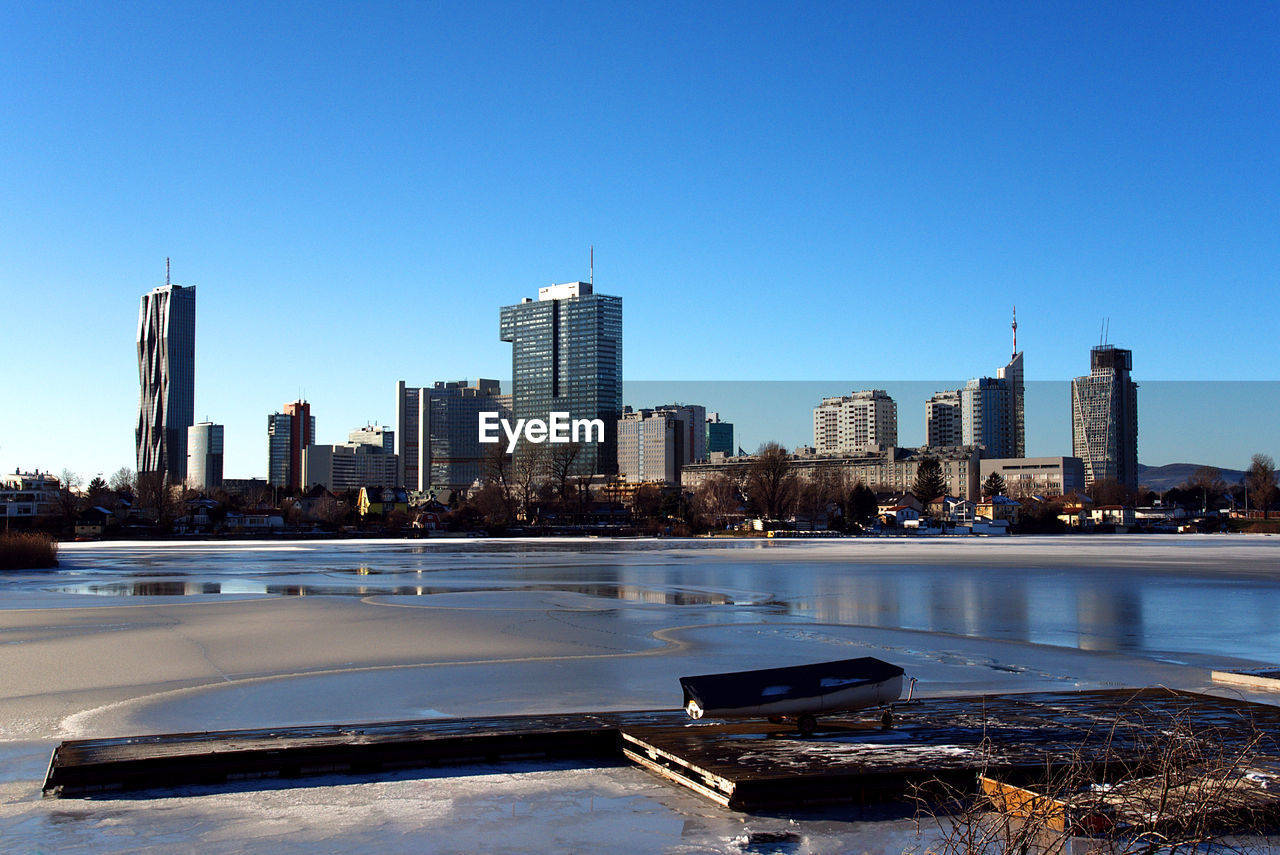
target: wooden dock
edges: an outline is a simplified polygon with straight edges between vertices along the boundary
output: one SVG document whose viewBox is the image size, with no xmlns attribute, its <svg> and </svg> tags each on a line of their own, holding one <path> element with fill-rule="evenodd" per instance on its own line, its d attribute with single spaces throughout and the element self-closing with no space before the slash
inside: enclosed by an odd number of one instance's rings
<svg viewBox="0 0 1280 855">
<path fill-rule="evenodd" d="M 190 785 L 220 785 L 257 778 L 293 778 L 322 774 L 374 774 L 385 771 L 532 758 L 574 758 L 586 765 L 616 763 L 625 758 L 728 807 L 743 810 L 834 802 L 870 802 L 902 797 L 914 787 L 936 780 L 972 788 L 978 771 L 997 772 L 1013 782 L 1021 775 L 1043 774 L 1046 764 L 1087 761 L 1091 750 L 1116 757 L 1140 751 L 1151 733 L 1178 722 L 1195 732 L 1212 732 L 1223 744 L 1257 735 L 1257 752 L 1280 759 L 1280 708 L 1236 700 L 1161 689 L 937 697 L 897 706 L 892 728 L 882 729 L 878 712 L 822 720 L 814 737 L 800 737 L 793 728 L 757 720 L 730 722 L 691 721 L 680 710 L 452 719 L 184 734 L 64 742 L 55 749 L 44 786 L 45 794 L 63 796 Z"/>
</svg>

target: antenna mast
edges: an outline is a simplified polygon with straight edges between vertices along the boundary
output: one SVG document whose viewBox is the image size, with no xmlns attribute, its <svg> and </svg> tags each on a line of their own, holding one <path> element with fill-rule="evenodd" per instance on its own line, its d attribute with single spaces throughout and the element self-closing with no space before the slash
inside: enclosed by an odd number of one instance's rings
<svg viewBox="0 0 1280 855">
<path fill-rule="evenodd" d="M 170 261 L 169 257 L 166 257 L 166 287 L 170 287 Z"/>
<path fill-rule="evenodd" d="M 1016 356 L 1018 352 L 1016 340 L 1017 325 L 1016 316 L 1016 305 L 1013 305 L 1013 312 L 1012 331 L 1013 339 L 1013 356 Z"/>
<path fill-rule="evenodd" d="M 594 248 L 592 244 L 590 247 L 589 274 L 589 282 L 593 287 L 594 281 L 594 276 L 593 272 L 594 266 Z"/>
</svg>

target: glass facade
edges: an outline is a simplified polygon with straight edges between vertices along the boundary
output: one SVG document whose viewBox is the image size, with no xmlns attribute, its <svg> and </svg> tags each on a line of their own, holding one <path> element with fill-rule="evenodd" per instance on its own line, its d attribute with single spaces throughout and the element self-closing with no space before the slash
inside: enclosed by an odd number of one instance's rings
<svg viewBox="0 0 1280 855">
<path fill-rule="evenodd" d="M 1091 349 L 1091 376 L 1075 378 L 1072 383 L 1073 456 L 1083 459 L 1086 487 L 1098 480 L 1111 479 L 1132 490 L 1137 488 L 1137 413 L 1136 398 L 1137 386 L 1129 377 L 1132 361 L 1131 351 L 1104 345 Z"/>
<path fill-rule="evenodd" d="M 622 413 L 622 300 L 618 297 L 594 294 L 589 283 L 573 283 L 544 290 L 539 300 L 502 307 L 500 314 L 500 338 L 513 344 L 512 367 L 512 412 L 515 419 L 547 419 L 550 412 L 568 412 L 570 419 L 600 419 L 605 426 L 603 443 L 585 442 L 575 474 L 617 474 L 617 426 Z"/>
<path fill-rule="evenodd" d="M 187 463 L 187 431 L 194 423 L 194 378 L 195 286 L 166 285 L 155 289 L 142 297 L 139 315 L 137 338 L 140 390 L 138 417 L 135 435 L 138 473 L 161 472 L 169 483 L 181 483 L 185 480 Z"/>
</svg>

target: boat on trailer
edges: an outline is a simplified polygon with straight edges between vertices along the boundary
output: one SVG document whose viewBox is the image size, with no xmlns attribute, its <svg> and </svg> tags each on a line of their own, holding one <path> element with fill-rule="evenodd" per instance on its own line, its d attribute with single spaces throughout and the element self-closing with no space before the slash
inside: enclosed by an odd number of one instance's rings
<svg viewBox="0 0 1280 855">
<path fill-rule="evenodd" d="M 870 656 L 805 665 L 683 677 L 680 681 L 684 695 L 684 709 L 691 718 L 767 718 L 778 721 L 795 720 L 801 733 L 813 733 L 817 716 L 888 706 L 901 697 L 904 669 Z M 886 724 L 891 723 L 891 715 L 886 709 Z"/>
</svg>

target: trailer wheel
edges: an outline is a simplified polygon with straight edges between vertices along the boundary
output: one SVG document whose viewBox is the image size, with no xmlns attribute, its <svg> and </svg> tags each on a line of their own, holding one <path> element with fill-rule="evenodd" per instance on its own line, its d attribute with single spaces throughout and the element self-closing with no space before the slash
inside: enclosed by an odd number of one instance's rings
<svg viewBox="0 0 1280 855">
<path fill-rule="evenodd" d="M 893 713 L 891 709 L 886 709 L 881 716 L 881 728 L 887 730 L 893 728 L 894 718 Z"/>
<path fill-rule="evenodd" d="M 804 713 L 799 716 L 797 720 L 797 725 L 799 733 L 804 736 L 809 736 L 814 733 L 817 724 L 815 716 L 809 713 Z"/>
</svg>

